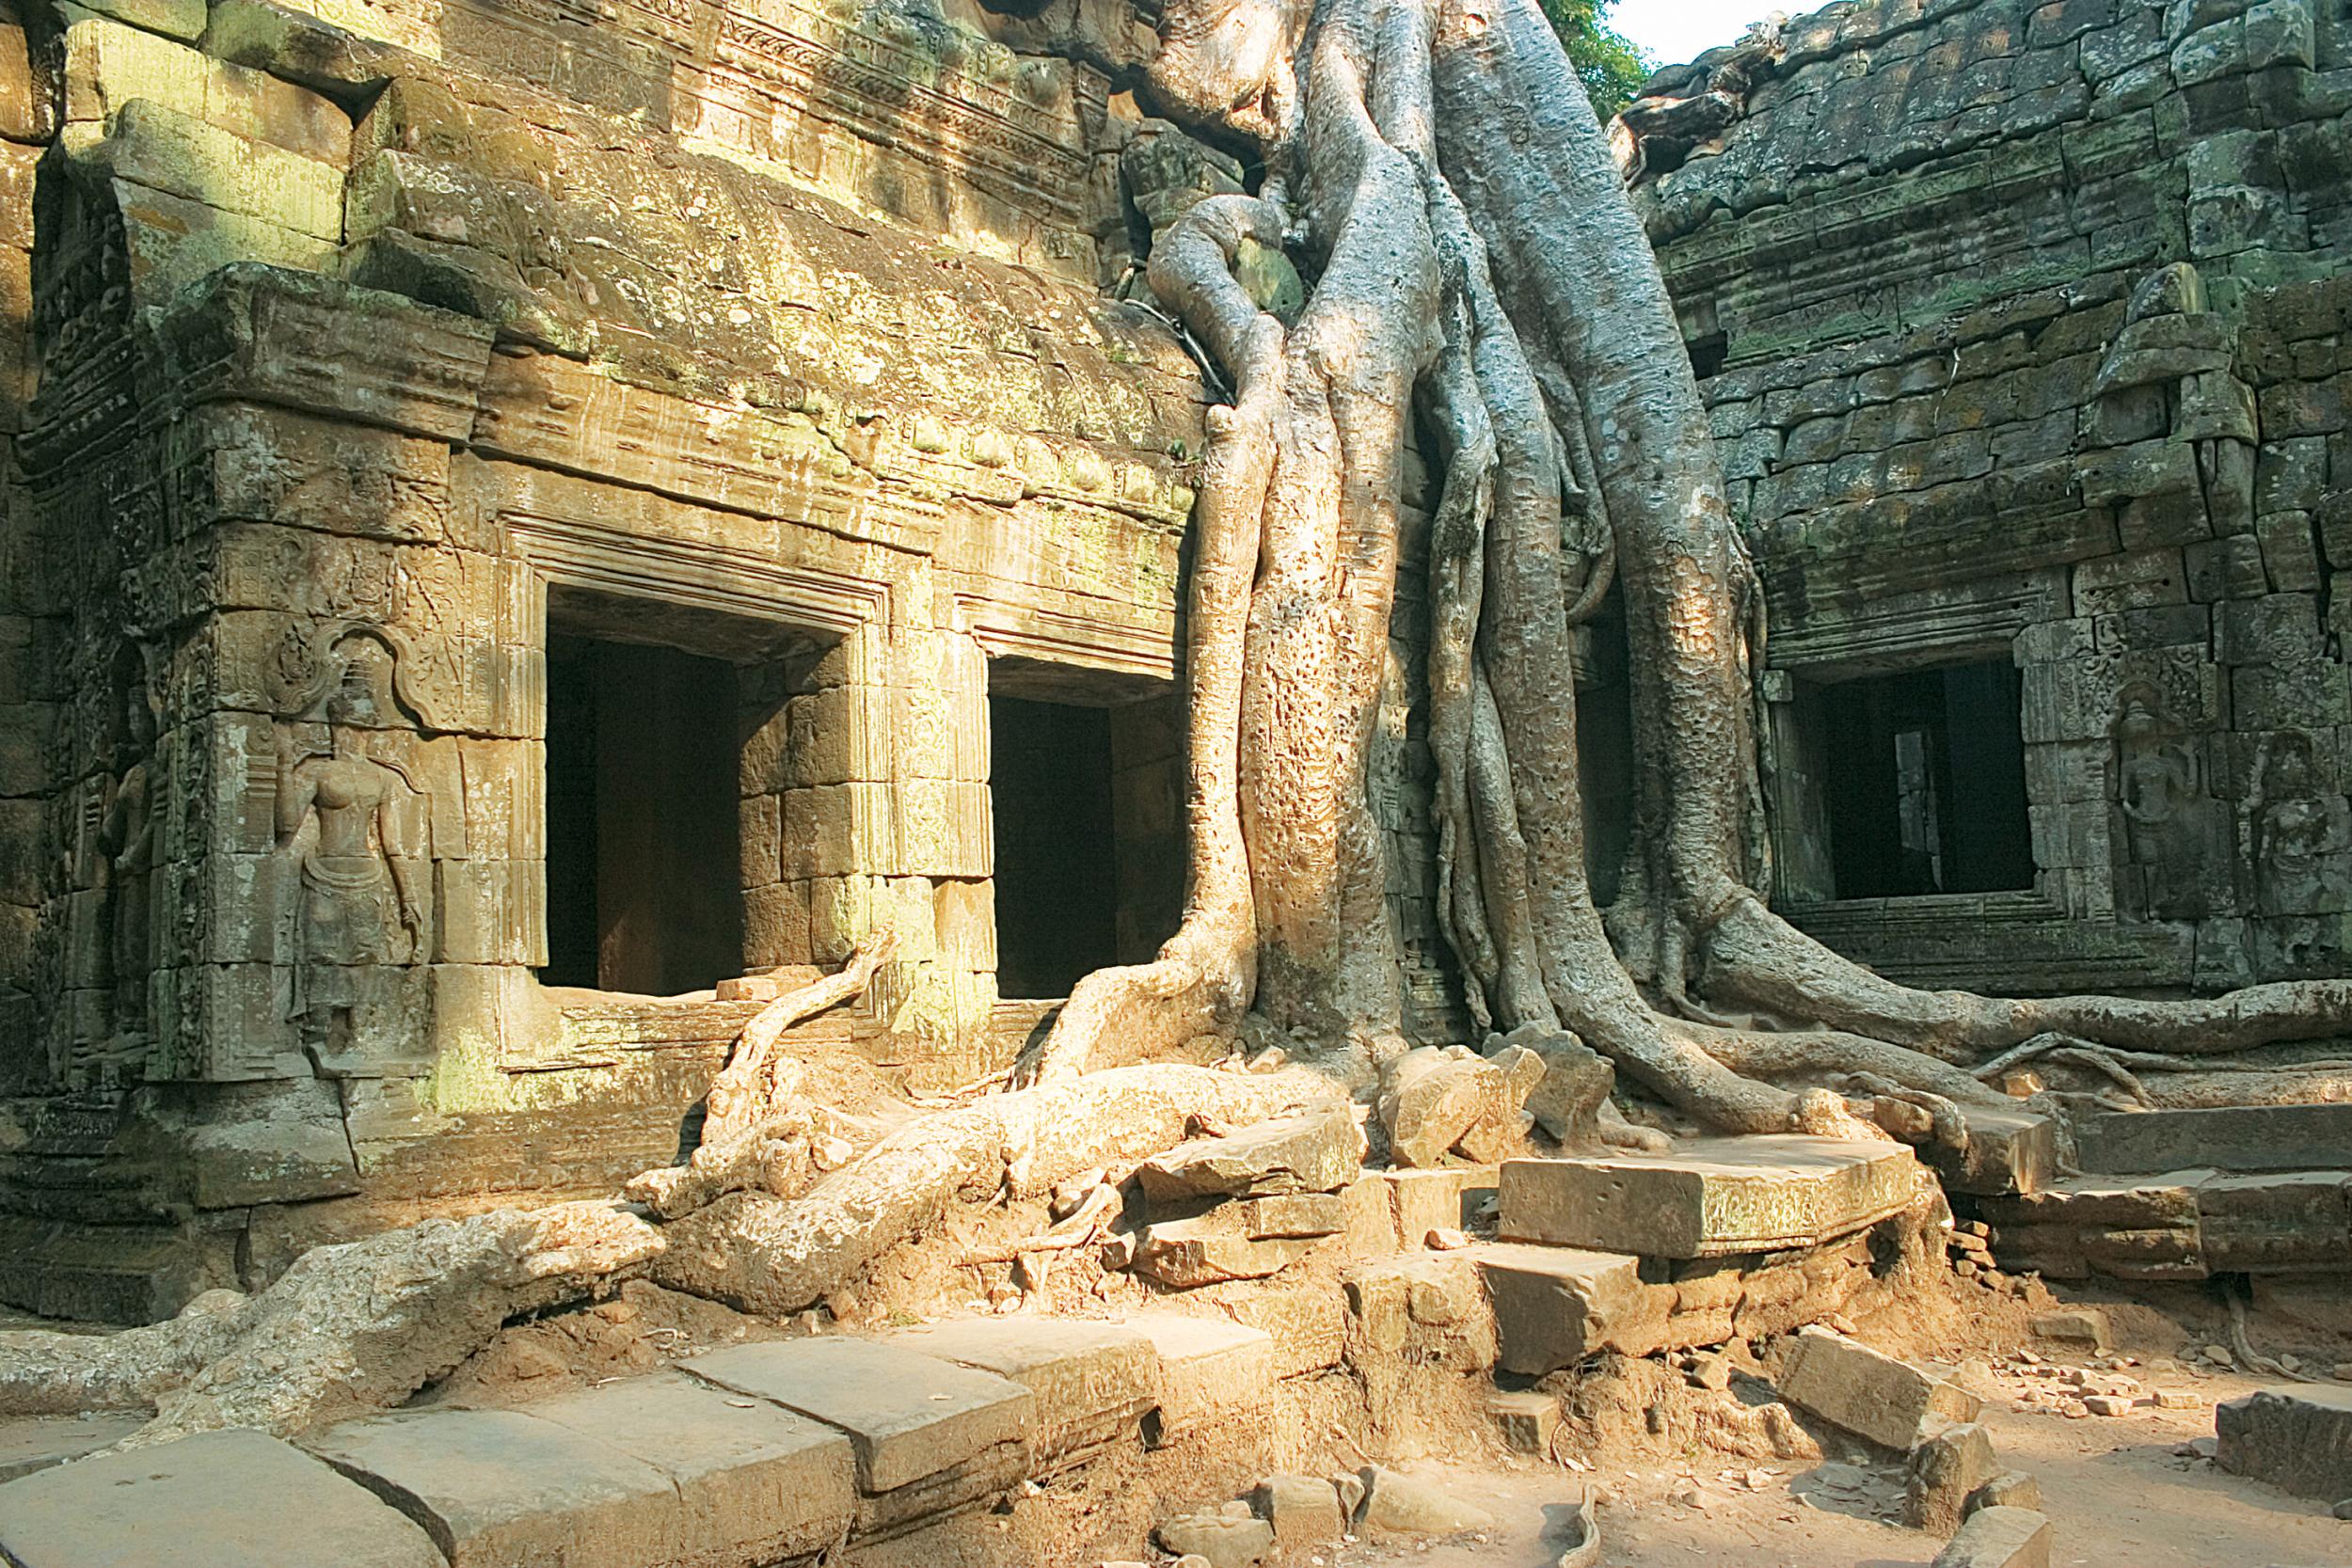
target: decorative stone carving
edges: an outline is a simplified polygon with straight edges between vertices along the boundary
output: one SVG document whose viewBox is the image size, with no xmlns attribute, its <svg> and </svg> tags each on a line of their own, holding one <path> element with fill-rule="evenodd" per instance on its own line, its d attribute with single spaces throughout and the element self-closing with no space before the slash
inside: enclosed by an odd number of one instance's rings
<svg viewBox="0 0 2352 1568">
<path fill-rule="evenodd" d="M 2118 695 L 2115 732 L 2122 812 L 2127 854 L 2119 875 L 2119 900 L 2128 911 L 2148 919 L 2195 918 L 2230 911 L 2233 902 L 2224 871 L 2229 863 L 2226 821 L 2221 805 L 2208 794 L 2193 730 L 2173 716 L 2154 684 L 2133 681 Z"/>
<path fill-rule="evenodd" d="M 374 629 L 347 629 L 312 660 L 313 640 L 290 631 L 280 666 L 288 693 L 305 702 L 280 714 L 274 818 L 282 875 L 293 879 L 280 958 L 292 971 L 290 1014 L 305 1049 L 325 1072 L 358 1071 L 381 1055 L 366 1037 L 372 1018 L 402 1010 L 406 969 L 421 963 L 430 953 L 431 800 L 414 768 L 393 758 L 402 736 L 385 726 L 422 722 L 401 705 L 400 656 L 391 639 Z"/>
</svg>

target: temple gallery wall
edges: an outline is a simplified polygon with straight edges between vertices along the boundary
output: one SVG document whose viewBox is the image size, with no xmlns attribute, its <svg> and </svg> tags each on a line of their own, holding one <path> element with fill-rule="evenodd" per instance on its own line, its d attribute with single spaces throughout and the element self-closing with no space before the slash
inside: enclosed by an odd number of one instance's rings
<svg viewBox="0 0 2352 1568">
<path fill-rule="evenodd" d="M 887 926 L 898 949 L 862 1005 L 806 1025 L 927 1089 L 999 1071 L 1081 973 L 1151 956 L 1181 909 L 1184 778 L 1176 613 L 1206 393 L 1196 363 L 1136 277 L 1153 233 L 1244 171 L 1152 116 L 1131 88 L 1152 31 L 1128 7 L 659 2 L 613 8 L 405 0 L 17 0 L 0 35 L 0 365 L 8 438 L 0 561 L 0 1299 L 72 1316 L 151 1317 L 211 1284 L 263 1281 L 309 1244 L 487 1198 L 596 1191 L 675 1156 L 713 1069 L 763 995 Z M 1665 73 L 1621 135 L 1771 598 L 1764 743 L 1777 903 L 1814 934 L 1904 980 L 2006 990 L 2177 991 L 2351 972 L 2352 836 L 2338 565 L 2352 558 L 2350 21 L 2335 0 L 1887 2 L 1801 18 L 1766 59 L 1724 55 Z M 1396 647 L 1374 780 L 1414 1023 L 1437 1038 L 1468 1027 L 1437 925 L 1418 648 Z M 1604 612 L 1582 658 L 1586 786 L 1603 892 L 1628 831 L 1624 634 Z M 1278 259 L 1257 283 L 1278 309 L 1297 285 Z"/>
</svg>

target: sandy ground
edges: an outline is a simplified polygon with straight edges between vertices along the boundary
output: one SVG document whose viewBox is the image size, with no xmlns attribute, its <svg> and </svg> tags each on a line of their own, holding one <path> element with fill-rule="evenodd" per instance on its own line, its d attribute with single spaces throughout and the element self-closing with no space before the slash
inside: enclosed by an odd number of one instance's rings
<svg viewBox="0 0 2352 1568">
<path fill-rule="evenodd" d="M 2328 1506 L 2219 1472 L 2209 1461 L 2175 1456 L 2184 1442 L 2213 1433 L 2213 1412 L 2140 1409 L 2122 1417 L 2074 1418 L 1988 1400 L 1985 1417 L 2004 1463 L 2038 1476 L 2054 1529 L 2053 1568 L 2342 1568 L 2352 1563 L 2352 1524 L 2333 1519 Z M 1781 1473 L 1726 1470 L 1718 1456 L 1702 1454 L 1689 1466 L 1636 1470 L 1613 1481 L 1618 1498 L 1600 1509 L 1607 1568 L 1925 1568 L 1942 1543 L 1891 1522 L 1901 1490 L 1891 1471 L 1867 1490 L 1851 1466 L 1780 1466 Z M 1416 1470 L 1494 1510 L 1503 1526 L 1488 1539 L 1432 1546 L 1346 1544 L 1332 1555 L 1327 1568 L 1377 1568 L 1408 1562 L 1437 1568 L 1552 1568 L 1581 1476 L 1532 1464 L 1505 1472 L 1431 1466 Z M 2209 1401 L 2231 1398 L 2261 1386 L 2252 1379 L 2217 1375 L 2191 1385 Z M 1698 1502 L 1670 1500 L 1695 1482 Z"/>
</svg>

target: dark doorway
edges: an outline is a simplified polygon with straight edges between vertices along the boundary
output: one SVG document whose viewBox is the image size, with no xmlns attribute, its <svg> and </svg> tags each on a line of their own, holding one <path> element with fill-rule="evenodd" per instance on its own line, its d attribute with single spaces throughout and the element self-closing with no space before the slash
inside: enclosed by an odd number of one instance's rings
<svg viewBox="0 0 2352 1568">
<path fill-rule="evenodd" d="M 993 695 L 990 697 L 998 994 L 1009 999 L 1063 998 L 1081 976 L 1117 961 L 1119 893 L 1110 709 Z"/>
<path fill-rule="evenodd" d="M 741 971 L 742 905 L 739 847 L 737 670 L 729 663 L 660 646 L 607 641 L 551 629 L 548 641 L 547 811 L 548 962 L 541 976 L 548 984 L 660 995 L 701 990 Z"/>
<path fill-rule="evenodd" d="M 1836 897 L 1847 898 L 2026 890 L 2035 882 L 2020 720 L 2020 675 L 2006 662 L 1970 665 L 1849 682 L 1819 689 L 1826 766 L 1823 769 Z"/>
</svg>

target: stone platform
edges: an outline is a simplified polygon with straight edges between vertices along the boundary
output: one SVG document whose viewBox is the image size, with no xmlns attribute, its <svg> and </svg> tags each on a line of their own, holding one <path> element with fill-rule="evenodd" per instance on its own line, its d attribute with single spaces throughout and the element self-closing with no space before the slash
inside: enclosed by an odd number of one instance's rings
<svg viewBox="0 0 2352 1568">
<path fill-rule="evenodd" d="M 224 1432 L 44 1469 L 0 1486 L 0 1559 L 25 1568 L 156 1568 L 198 1562 L 252 1568 L 799 1568 L 838 1549 L 898 1541 L 920 1554 L 929 1529 L 1120 1442 L 1161 1445 L 1225 1419 L 1263 1416 L 1277 1380 L 1268 1335 L 1219 1320 L 1152 1312 L 1120 1323 L 993 1318 L 945 1323 L 880 1340 L 831 1336 L 729 1347 L 673 1368 L 513 1409 L 424 1408 L 349 1421 L 293 1444 L 250 1432 Z"/>
<path fill-rule="evenodd" d="M 1603 1156 L 1504 1162 L 1500 1177 L 1501 1230 L 1503 1240 L 1677 1260 L 1815 1247 L 1894 1215 L 1917 1198 L 1925 1174 L 1909 1148 L 1901 1145 L 1788 1135 L 1691 1140 L 1666 1154 L 1616 1153 Z"/>
</svg>

